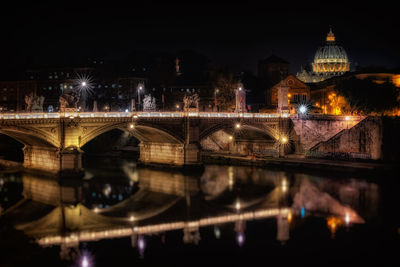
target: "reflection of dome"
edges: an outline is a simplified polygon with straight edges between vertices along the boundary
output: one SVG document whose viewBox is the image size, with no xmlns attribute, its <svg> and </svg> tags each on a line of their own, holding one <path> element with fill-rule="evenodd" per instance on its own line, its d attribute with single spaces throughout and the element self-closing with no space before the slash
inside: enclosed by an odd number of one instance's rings
<svg viewBox="0 0 400 267">
<path fill-rule="evenodd" d="M 350 70 L 350 64 L 346 53 L 343 47 L 336 45 L 335 41 L 335 37 L 331 29 L 326 39 L 326 44 L 324 47 L 320 47 L 317 51 L 315 55 L 313 65 L 312 63 L 313 68 L 313 72 L 319 74 L 319 73 L 324 74 L 342 74 Z"/>
</svg>

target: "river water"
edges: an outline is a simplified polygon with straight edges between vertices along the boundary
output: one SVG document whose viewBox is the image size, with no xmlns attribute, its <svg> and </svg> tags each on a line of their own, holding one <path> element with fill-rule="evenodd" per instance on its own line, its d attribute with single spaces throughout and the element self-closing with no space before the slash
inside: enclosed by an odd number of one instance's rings
<svg viewBox="0 0 400 267">
<path fill-rule="evenodd" d="M 282 266 L 304 265 L 311 266 L 399 266 L 399 229 L 397 189 L 392 177 L 354 177 L 350 175 L 319 172 L 311 174 L 300 171 L 276 170 L 235 166 L 207 165 L 201 170 L 174 171 L 140 167 L 132 160 L 94 158 L 85 162 L 85 178 L 59 181 L 47 177 L 21 173 L 0 173 L 1 234 L 0 243 L 0 266 L 153 266 L 161 264 L 167 266 L 249 265 L 265 266 L 276 263 Z"/>
</svg>

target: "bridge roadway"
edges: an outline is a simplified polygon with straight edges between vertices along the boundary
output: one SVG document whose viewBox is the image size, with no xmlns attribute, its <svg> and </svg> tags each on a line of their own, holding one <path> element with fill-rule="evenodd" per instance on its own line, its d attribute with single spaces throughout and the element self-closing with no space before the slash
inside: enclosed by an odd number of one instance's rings
<svg viewBox="0 0 400 267">
<path fill-rule="evenodd" d="M 0 132 L 13 138 L 24 144 L 24 168 L 34 169 L 56 173 L 79 173 L 82 169 L 81 161 L 82 147 L 91 140 L 101 134 L 114 129 L 119 129 L 128 132 L 140 140 L 140 159 L 143 163 L 154 164 L 164 164 L 180 166 L 201 164 L 200 149 L 200 141 L 217 130 L 226 129 L 231 132 L 236 128 L 243 126 L 242 130 L 250 126 L 264 132 L 267 131 L 271 136 L 278 135 L 279 129 L 283 128 L 282 119 L 288 122 L 288 115 L 253 113 L 214 113 L 192 112 L 71 112 L 67 113 L 13 113 L 0 115 Z"/>
<path fill-rule="evenodd" d="M 253 132 L 265 139 L 256 148 L 265 151 L 275 151 L 273 155 L 282 155 L 293 151 L 293 147 L 298 147 L 300 133 L 296 133 L 292 118 L 288 114 L 266 113 L 219 113 L 197 112 L 67 112 L 63 113 L 6 113 L 0 114 L 0 133 L 11 137 L 24 144 L 24 168 L 52 174 L 75 175 L 83 171 L 81 161 L 83 151 L 82 147 L 96 137 L 114 129 L 125 131 L 137 138 L 140 142 L 140 161 L 145 164 L 161 164 L 172 166 L 201 165 L 201 150 L 213 150 L 213 143 L 224 142 L 224 146 L 234 147 L 238 151 L 245 151 L 254 141 L 242 142 L 239 148 L 239 140 L 235 139 L 238 133 L 245 140 Z M 339 122 L 340 127 L 330 132 L 330 136 L 349 126 L 343 116 L 323 116 L 324 120 L 328 119 L 332 122 Z M 324 140 L 326 133 L 317 133 L 309 143 Z M 283 136 L 294 145 L 290 146 L 281 146 Z M 356 123 L 361 119 L 355 118 L 350 121 Z M 229 141 L 235 145 L 229 146 Z M 333 128 L 328 125 L 328 130 Z M 218 132 L 222 133 L 214 136 Z"/>
</svg>

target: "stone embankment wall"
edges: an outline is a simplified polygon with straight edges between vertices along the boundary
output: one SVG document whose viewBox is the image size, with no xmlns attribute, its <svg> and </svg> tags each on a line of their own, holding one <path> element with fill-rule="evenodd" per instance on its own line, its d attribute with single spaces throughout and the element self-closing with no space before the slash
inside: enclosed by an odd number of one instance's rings
<svg viewBox="0 0 400 267">
<path fill-rule="evenodd" d="M 400 120 L 397 118 L 369 117 L 349 129 L 344 129 L 329 139 L 321 142 L 309 149 L 313 152 L 318 152 L 322 155 L 330 153 L 340 153 L 349 155 L 350 158 L 359 158 L 390 161 L 395 161 L 400 159 L 399 155 L 400 147 L 398 140 L 397 140 L 400 133 Z"/>
<path fill-rule="evenodd" d="M 299 143 L 296 146 L 297 153 L 303 153 L 309 150 L 317 144 L 328 140 L 341 131 L 352 127 L 365 118 L 361 116 L 348 116 L 349 120 L 346 120 L 346 116 L 308 115 L 303 117 L 299 116 L 295 116 L 291 117 L 292 122 L 294 131 L 290 139 L 295 140 Z"/>
</svg>

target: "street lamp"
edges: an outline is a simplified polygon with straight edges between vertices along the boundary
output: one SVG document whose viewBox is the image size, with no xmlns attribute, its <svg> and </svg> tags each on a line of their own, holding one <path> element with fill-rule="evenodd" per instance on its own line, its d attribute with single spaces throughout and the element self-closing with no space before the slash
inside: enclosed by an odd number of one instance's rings
<svg viewBox="0 0 400 267">
<path fill-rule="evenodd" d="M 307 112 L 307 107 L 305 105 L 301 105 L 299 108 L 299 112 L 302 114 L 306 114 Z"/>
<path fill-rule="evenodd" d="M 142 89 L 143 91 L 143 87 L 144 86 L 140 85 L 138 87 L 138 93 L 137 91 L 138 95 L 138 108 L 139 106 L 138 110 L 140 111 L 140 107 L 141 103 L 140 96 Z"/>
</svg>

